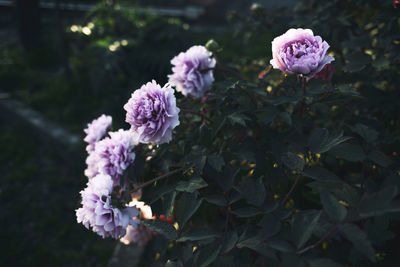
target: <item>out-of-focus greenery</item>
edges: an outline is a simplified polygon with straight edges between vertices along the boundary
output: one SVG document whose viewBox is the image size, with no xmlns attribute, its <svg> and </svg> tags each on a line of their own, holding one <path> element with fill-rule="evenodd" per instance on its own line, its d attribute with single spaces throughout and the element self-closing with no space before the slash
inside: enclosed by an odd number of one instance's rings
<svg viewBox="0 0 400 267">
<path fill-rule="evenodd" d="M 398 266 L 398 254 L 395 244 L 399 244 L 399 181 L 400 121 L 397 113 L 399 100 L 400 19 L 391 1 L 328 1 L 306 0 L 299 2 L 284 28 L 278 17 L 259 6 L 251 10 L 249 16 L 232 13 L 230 19 L 237 34 L 231 41 L 237 49 L 237 54 L 225 54 L 224 46 L 215 56 L 240 72 L 240 76 L 218 72 L 218 80 L 204 102 L 188 98 L 180 99 L 177 106 L 192 110 L 190 114 L 182 112 L 181 121 L 170 144 L 143 150 L 136 160 L 152 155 L 152 161 L 144 161 L 141 177 L 142 181 L 173 168 L 187 166 L 183 174 L 176 174 L 144 190 L 143 197 L 152 207 L 155 213 L 173 216 L 178 226 L 174 228 L 159 220 L 145 222 L 146 226 L 160 233 L 149 245 L 141 266 L 146 266 L 154 260 L 153 266 L 315 266 Z M 330 52 L 336 59 L 333 63 L 335 70 L 332 81 L 310 80 L 303 89 L 297 78 L 269 68 L 270 41 L 291 27 L 310 28 L 330 44 Z M 259 47 L 264 40 L 263 50 Z"/>
<path fill-rule="evenodd" d="M 121 104 L 129 98 L 130 94 L 144 83 L 150 80 L 155 79 L 161 83 L 165 83 L 170 72 L 170 59 L 181 51 L 187 49 L 193 41 L 193 35 L 184 29 L 179 19 L 161 17 L 142 10 L 109 5 L 101 3 L 95 9 L 88 13 L 81 25 L 68 25 L 66 37 L 68 49 L 67 53 L 70 73 L 67 77 L 62 60 L 63 47 L 59 44 L 57 32 L 52 31 L 51 35 L 47 36 L 43 48 L 31 55 L 24 54 L 21 50 L 13 48 L 6 48 L 1 51 L 4 56 L 3 63 L 0 67 L 0 78 L 2 82 L 2 89 L 21 99 L 30 106 L 44 113 L 48 117 L 65 125 L 76 132 L 80 132 L 86 123 L 102 113 L 108 113 L 115 116 L 117 122 L 122 123 L 123 119 Z"/>
<path fill-rule="evenodd" d="M 0 221 L 0 237 L 2 241 L 0 245 L 0 266 L 106 266 L 113 252 L 116 242 L 112 240 L 104 240 L 97 235 L 76 224 L 75 210 L 80 200 L 79 192 L 85 184 L 85 179 L 82 173 L 83 160 L 70 161 L 67 157 L 80 158 L 75 155 L 64 154 L 65 150 L 55 150 L 54 143 L 44 141 L 33 135 L 23 126 L 0 119 L 0 142 L 2 149 L 0 157 L 0 195 L 2 219 Z"/>
</svg>

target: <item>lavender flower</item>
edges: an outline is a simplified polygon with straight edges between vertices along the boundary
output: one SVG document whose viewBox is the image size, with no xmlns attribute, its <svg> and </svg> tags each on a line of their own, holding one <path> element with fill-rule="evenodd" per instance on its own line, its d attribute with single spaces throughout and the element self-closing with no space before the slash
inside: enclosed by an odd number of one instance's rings
<svg viewBox="0 0 400 267">
<path fill-rule="evenodd" d="M 289 74 L 293 74 L 300 75 L 309 79 L 313 77 L 316 73 L 320 72 L 325 65 L 335 60 L 333 57 L 326 55 L 329 46 L 327 42 L 322 40 L 321 36 L 314 36 L 312 30 L 298 28 L 300 29 L 291 29 L 281 36 L 275 38 L 272 42 L 272 50 L 273 58 L 270 62 L 275 69 L 279 69 Z"/>
<path fill-rule="evenodd" d="M 93 175 L 95 173 L 102 173 L 111 176 L 114 182 L 114 185 L 119 184 L 119 180 L 123 173 L 127 168 L 135 159 L 135 155 L 132 151 L 135 143 L 131 132 L 120 129 L 119 131 L 109 133 L 110 136 L 96 143 L 95 150 L 87 159 L 88 167 L 85 173 Z"/>
<path fill-rule="evenodd" d="M 84 141 L 88 143 L 87 147 L 86 148 L 87 152 L 91 153 L 94 149 L 95 143 L 102 139 L 106 134 L 108 129 L 111 127 L 112 121 L 112 117 L 110 116 L 103 115 L 89 123 L 87 128 L 83 131 L 87 134 L 84 140 Z"/>
<path fill-rule="evenodd" d="M 176 86 L 177 91 L 180 91 L 184 96 L 190 95 L 196 98 L 202 97 L 206 91 L 210 90 L 212 84 L 214 80 L 212 69 L 216 66 L 216 60 L 211 57 L 211 53 L 203 46 L 193 46 L 184 53 L 182 52 L 171 60 L 173 74 L 169 75 L 169 83 L 174 86 Z"/>
<path fill-rule="evenodd" d="M 153 142 L 159 145 L 160 144 L 168 142 L 172 139 L 172 131 L 179 123 L 179 116 L 178 116 L 180 109 L 176 107 L 176 100 L 173 89 L 169 87 L 161 88 L 154 80 L 144 85 L 139 89 L 134 92 L 128 102 L 124 105 L 124 109 L 127 111 L 126 120 L 131 126 L 131 131 L 132 131 L 136 141 L 142 143 L 148 143 Z"/>
<path fill-rule="evenodd" d="M 113 180 L 109 175 L 99 174 L 88 182 L 87 188 L 80 192 L 82 197 L 82 207 L 76 210 L 76 214 L 78 223 L 82 223 L 87 229 L 92 228 L 92 230 L 104 238 L 107 237 L 119 238 L 125 235 L 128 224 L 136 227 L 139 221 L 132 218 L 138 216 L 138 211 L 136 207 L 132 206 L 121 210 L 112 206 L 110 193 L 111 194 L 113 186 Z"/>
<path fill-rule="evenodd" d="M 89 179 L 95 177 L 98 173 L 99 175 L 98 158 L 97 153 L 91 152 L 86 159 L 87 168 L 84 172 L 85 176 L 87 176 Z"/>
</svg>

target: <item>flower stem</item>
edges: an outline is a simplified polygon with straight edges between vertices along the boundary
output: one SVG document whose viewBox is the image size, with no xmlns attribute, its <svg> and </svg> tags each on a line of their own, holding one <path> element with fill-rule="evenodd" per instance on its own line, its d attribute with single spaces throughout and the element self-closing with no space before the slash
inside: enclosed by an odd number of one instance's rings
<svg viewBox="0 0 400 267">
<path fill-rule="evenodd" d="M 352 217 L 339 224 L 333 226 L 322 238 L 312 245 L 306 247 L 298 251 L 297 254 L 302 254 L 307 251 L 313 249 L 317 247 L 321 244 L 332 234 L 337 231 L 340 225 L 343 224 L 352 222 L 357 220 L 357 217 Z"/>
<path fill-rule="evenodd" d="M 303 94 L 302 97 L 301 108 L 300 113 L 300 117 L 303 117 L 305 108 L 305 102 L 306 86 L 306 78 L 302 77 L 301 76 L 301 80 L 302 94 Z"/>
<path fill-rule="evenodd" d="M 185 168 L 183 167 L 181 168 L 180 168 L 157 177 L 146 182 L 133 189 L 133 193 L 134 192 L 153 183 L 159 180 L 163 179 L 172 175 L 183 170 Z"/>
<path fill-rule="evenodd" d="M 302 175 L 300 173 L 296 178 L 295 182 L 294 183 L 287 194 L 286 195 L 285 197 L 279 205 L 279 207 L 283 206 L 286 202 L 294 190 L 300 179 Z"/>
</svg>

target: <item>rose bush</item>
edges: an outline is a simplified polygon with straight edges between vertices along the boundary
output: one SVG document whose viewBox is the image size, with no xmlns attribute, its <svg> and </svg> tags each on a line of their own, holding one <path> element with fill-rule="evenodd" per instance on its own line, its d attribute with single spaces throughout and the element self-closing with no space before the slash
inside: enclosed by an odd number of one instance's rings
<svg viewBox="0 0 400 267">
<path fill-rule="evenodd" d="M 344 24 L 331 33 L 323 23 L 310 30 L 297 27 L 316 24 L 309 21 L 315 3 L 298 7 L 300 15 L 304 12 L 309 15 L 295 17 L 296 27 L 281 35 L 262 42 L 273 44 L 270 50 L 258 58 L 271 58 L 271 66 L 262 60 L 253 61 L 244 54 L 225 64 L 220 58 L 228 58 L 226 50 L 218 49 L 212 52 L 190 53 L 192 48 L 174 58 L 170 84 L 175 86 L 176 92 L 168 85 L 161 87 L 155 82 L 146 84 L 134 92 L 124 107 L 132 139 L 141 143 L 127 150 L 135 152 L 135 160 L 129 169 L 124 169 L 118 184 L 108 185 L 106 193 L 82 193 L 82 208 L 77 211 L 78 221 L 103 236 L 122 237 L 125 225 L 129 230 L 122 242 L 148 243 L 141 266 L 330 266 L 390 266 L 396 256 L 391 249 L 393 242 L 399 240 L 394 233 L 399 226 L 399 162 L 397 154 L 399 147 L 399 118 L 394 111 L 398 101 L 398 47 L 384 37 L 393 32 L 400 33 L 396 17 L 376 15 L 373 20 L 344 8 L 328 13 L 343 19 L 334 21 Z M 84 208 L 99 204 L 101 214 L 125 214 L 133 195 L 151 207 L 151 216 L 132 214 L 130 219 L 141 220 L 128 227 L 125 219 L 101 220 L 93 225 L 97 210 Z M 237 21 L 240 36 L 257 36 L 259 30 L 265 31 L 265 25 L 272 25 L 266 11 L 258 6 L 250 16 Z M 392 14 L 392 5 L 376 4 L 382 14 Z M 102 176 L 106 174 L 89 154 L 88 161 Z M 348 26 L 347 34 L 359 34 L 345 37 L 338 33 Z M 330 2 L 322 5 L 321 13 L 332 7 Z M 244 37 L 242 47 L 239 43 L 234 48 L 249 48 Z M 330 41 L 331 47 L 319 36 L 314 36 L 313 31 Z M 366 48 L 355 46 L 365 40 Z M 96 151 L 104 139 L 94 145 Z M 367 20 L 372 24 L 367 27 L 362 22 Z M 354 22 L 347 25 L 344 18 Z M 381 24 L 392 27 L 389 31 Z M 382 34 L 381 40 L 373 37 Z M 344 1 L 333 1 L 339 5 Z"/>
</svg>

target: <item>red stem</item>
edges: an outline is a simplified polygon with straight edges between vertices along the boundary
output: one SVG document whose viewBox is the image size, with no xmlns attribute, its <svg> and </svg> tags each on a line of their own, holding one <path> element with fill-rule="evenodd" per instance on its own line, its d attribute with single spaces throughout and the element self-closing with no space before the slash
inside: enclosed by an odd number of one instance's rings
<svg viewBox="0 0 400 267">
<path fill-rule="evenodd" d="M 294 183 L 287 194 L 286 195 L 282 202 L 280 203 L 279 207 L 283 206 L 286 202 L 294 190 L 297 184 L 301 177 L 301 174 L 299 174 L 296 178 L 295 182 Z"/>
</svg>

